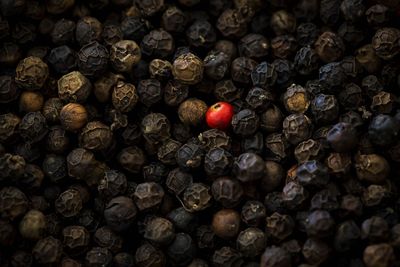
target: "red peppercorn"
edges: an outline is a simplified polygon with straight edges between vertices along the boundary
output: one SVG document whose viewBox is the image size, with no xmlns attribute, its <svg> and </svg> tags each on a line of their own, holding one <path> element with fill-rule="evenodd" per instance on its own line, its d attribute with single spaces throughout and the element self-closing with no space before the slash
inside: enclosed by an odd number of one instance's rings
<svg viewBox="0 0 400 267">
<path fill-rule="evenodd" d="M 211 106 L 208 110 L 206 114 L 206 121 L 209 127 L 212 128 L 216 128 L 222 130 L 224 130 L 228 128 L 231 122 L 233 114 L 234 114 L 234 110 L 232 105 L 226 102 L 217 102 L 217 103 Z"/>
</svg>

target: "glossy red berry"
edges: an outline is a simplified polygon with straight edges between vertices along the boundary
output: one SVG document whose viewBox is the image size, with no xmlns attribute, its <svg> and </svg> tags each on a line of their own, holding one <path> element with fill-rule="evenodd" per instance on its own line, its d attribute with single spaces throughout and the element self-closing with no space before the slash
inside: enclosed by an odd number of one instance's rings
<svg viewBox="0 0 400 267">
<path fill-rule="evenodd" d="M 208 125 L 210 128 L 214 128 L 222 130 L 224 130 L 228 128 L 231 122 L 234 112 L 233 106 L 230 104 L 226 102 L 217 102 L 217 103 L 211 106 L 208 110 L 206 114 L 206 121 Z"/>
</svg>

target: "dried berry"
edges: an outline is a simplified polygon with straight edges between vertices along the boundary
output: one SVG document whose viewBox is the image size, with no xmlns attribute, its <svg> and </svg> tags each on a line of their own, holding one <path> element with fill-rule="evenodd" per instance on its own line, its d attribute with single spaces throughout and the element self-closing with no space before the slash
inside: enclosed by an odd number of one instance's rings
<svg viewBox="0 0 400 267">
<path fill-rule="evenodd" d="M 105 207 L 104 212 L 104 217 L 108 226 L 113 230 L 118 232 L 123 231 L 129 228 L 132 224 L 137 214 L 137 209 L 132 200 L 132 199 L 124 196 L 120 196 L 114 198 L 110 200 Z"/>
<path fill-rule="evenodd" d="M 131 71 L 133 66 L 139 62 L 141 58 L 141 52 L 139 46 L 134 41 L 130 40 L 121 40 L 111 45 L 110 54 L 110 61 L 111 65 L 116 71 L 121 72 L 127 72 Z"/>
<path fill-rule="evenodd" d="M 49 76 L 49 72 L 47 64 L 45 63 L 39 58 L 31 56 L 26 58 L 19 62 L 18 66 L 16 68 L 16 74 L 15 81 L 18 86 L 25 89 L 30 90 L 36 90 L 41 89 Z"/>
</svg>

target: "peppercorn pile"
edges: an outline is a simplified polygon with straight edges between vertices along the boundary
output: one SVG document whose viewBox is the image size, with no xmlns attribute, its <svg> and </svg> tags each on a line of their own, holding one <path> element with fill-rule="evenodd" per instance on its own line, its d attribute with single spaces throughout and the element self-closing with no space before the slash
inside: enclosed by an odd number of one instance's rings
<svg viewBox="0 0 400 267">
<path fill-rule="evenodd" d="M 295 266 L 385 267 L 400 266 L 400 0 L 0 0 L 0 267 L 50 266 L 73 267 L 286 267 Z"/>
</svg>

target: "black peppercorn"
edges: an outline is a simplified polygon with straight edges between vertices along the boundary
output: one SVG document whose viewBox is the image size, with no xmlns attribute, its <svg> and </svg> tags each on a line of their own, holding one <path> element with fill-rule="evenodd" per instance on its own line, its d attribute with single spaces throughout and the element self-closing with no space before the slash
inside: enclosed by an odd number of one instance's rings
<svg viewBox="0 0 400 267">
<path fill-rule="evenodd" d="M 206 20 L 199 19 L 201 20 L 196 20 L 187 28 L 186 32 L 186 36 L 190 45 L 196 48 L 209 48 L 213 46 L 216 41 L 216 34 L 215 30 L 211 24 Z"/>
<path fill-rule="evenodd" d="M 295 38 L 291 35 L 281 35 L 276 37 L 271 40 L 271 46 L 273 55 L 277 58 L 279 58 L 283 59 L 291 57 L 296 52 L 297 48 L 297 42 Z"/>
<path fill-rule="evenodd" d="M 117 234 L 108 227 L 104 226 L 97 229 L 94 234 L 93 238 L 95 243 L 99 246 L 103 248 L 106 248 L 112 252 L 116 253 L 122 249 L 123 241 L 122 236 L 121 236 Z"/>
<path fill-rule="evenodd" d="M 243 109 L 232 117 L 232 122 L 231 122 L 233 130 L 234 133 L 243 136 L 247 136 L 251 135 L 255 133 L 259 126 L 259 116 L 253 111 L 249 109 Z"/>
<path fill-rule="evenodd" d="M 246 35 L 240 39 L 238 46 L 239 55 L 243 57 L 255 58 L 256 59 L 262 58 L 268 55 L 269 44 L 267 40 L 263 35 L 251 33 L 251 34 Z"/>
<path fill-rule="evenodd" d="M 152 266 L 159 267 L 165 266 L 166 263 L 166 259 L 164 253 L 159 249 L 155 247 L 148 243 L 144 243 L 144 244 L 138 247 L 136 251 L 135 258 L 135 259 L 137 266 L 142 267 Z"/>
<path fill-rule="evenodd" d="M 229 59 L 227 55 L 223 52 L 219 51 L 210 51 L 204 60 L 204 73 L 210 78 L 214 80 L 220 80 L 224 78 L 227 74 L 229 71 Z"/>
<path fill-rule="evenodd" d="M 78 214 L 82 208 L 83 202 L 80 194 L 78 190 L 74 189 L 68 189 L 59 195 L 59 196 L 55 201 L 55 207 L 56 211 L 62 215 L 64 217 L 69 218 L 78 215 Z"/>
<path fill-rule="evenodd" d="M 186 25 L 187 19 L 186 14 L 176 6 L 171 6 L 166 9 L 163 14 L 161 18 L 161 24 L 164 29 L 169 32 L 173 32 L 180 33 L 184 31 Z"/>
<path fill-rule="evenodd" d="M 131 173 L 139 173 L 141 170 L 146 161 L 146 157 L 143 151 L 143 150 L 136 146 L 129 146 L 121 150 L 117 157 L 117 159 L 120 165 L 127 171 Z"/>
<path fill-rule="evenodd" d="M 190 212 L 194 212 L 203 210 L 209 207 L 211 203 L 211 199 L 210 188 L 206 185 L 202 183 L 193 183 L 187 187 L 183 193 L 183 203 L 186 209 L 190 211 Z"/>
<path fill-rule="evenodd" d="M 275 240 L 281 241 L 285 239 L 293 233 L 294 227 L 295 224 L 293 219 L 288 215 L 284 215 L 277 212 L 275 212 L 270 216 L 266 217 L 266 233 L 268 237 L 270 237 Z"/>
<path fill-rule="evenodd" d="M 51 36 L 52 42 L 57 45 L 64 45 L 74 41 L 74 36 L 76 25 L 74 21 L 62 18 L 55 23 L 53 28 L 50 34 Z"/>
<path fill-rule="evenodd" d="M 98 77 L 106 71 L 108 63 L 109 54 L 107 49 L 96 41 L 87 44 L 83 46 L 78 53 L 78 66 L 81 73 L 86 76 L 91 77 Z"/>
<path fill-rule="evenodd" d="M 86 253 L 85 258 L 85 266 L 91 267 L 102 266 L 110 266 L 110 265 L 112 261 L 112 254 L 108 249 L 99 247 L 93 247 L 91 250 Z"/>
<path fill-rule="evenodd" d="M 93 121 L 88 123 L 87 123 L 85 127 L 81 130 L 81 132 L 79 136 L 79 140 L 80 146 L 86 149 L 90 150 L 99 151 L 107 149 L 111 144 L 113 135 L 111 129 L 106 125 L 101 122 L 97 121 Z"/>
<path fill-rule="evenodd" d="M 44 265 L 48 265 L 55 264 L 59 262 L 61 258 L 63 250 L 63 247 L 61 241 L 51 236 L 49 236 L 38 241 L 34 247 L 33 248 L 32 252 L 33 256 L 37 263 Z"/>
<path fill-rule="evenodd" d="M 303 246 L 302 253 L 307 262 L 314 265 L 316 264 L 318 265 L 326 261 L 329 257 L 331 253 L 331 249 L 328 244 L 323 241 L 317 239 L 312 238 L 308 239 L 307 239 Z"/>
<path fill-rule="evenodd" d="M 70 226 L 68 226 L 64 228 L 62 232 L 63 238 L 63 243 L 67 251 L 74 254 L 79 254 L 83 252 L 87 247 L 89 245 L 90 239 L 90 235 L 88 231 L 82 226 L 74 225 Z"/>
<path fill-rule="evenodd" d="M 243 190 L 241 184 L 237 180 L 227 177 L 222 177 L 215 180 L 212 185 L 211 190 L 214 199 L 222 204 L 226 208 L 232 208 L 238 205 L 241 200 L 243 194 Z"/>
<path fill-rule="evenodd" d="M 209 176 L 218 176 L 227 175 L 229 172 L 231 168 L 233 162 L 233 158 L 231 154 L 227 151 L 221 148 L 217 147 L 211 149 L 206 153 L 204 161 L 204 168 L 206 172 Z"/>
<path fill-rule="evenodd" d="M 162 29 L 158 29 L 150 32 L 144 36 L 140 45 L 141 50 L 143 55 L 149 57 L 163 58 L 167 57 L 173 53 L 175 46 L 173 37 L 167 32 Z"/>
<path fill-rule="evenodd" d="M 104 218 L 108 226 L 113 230 L 118 232 L 126 230 L 131 226 L 137 214 L 137 209 L 132 200 L 133 199 L 123 196 L 112 198 L 105 207 L 104 212 Z"/>
<path fill-rule="evenodd" d="M 266 241 L 266 240 L 264 232 L 257 228 L 248 228 L 239 233 L 239 234 L 237 238 L 236 245 L 237 249 L 246 257 L 254 257 L 261 254 L 263 252 Z"/>
<path fill-rule="evenodd" d="M 368 134 L 370 140 L 375 144 L 381 146 L 386 146 L 392 144 L 396 140 L 400 127 L 400 125 L 396 122 L 394 118 L 388 115 L 381 114 L 374 117 L 369 125 Z"/>
<path fill-rule="evenodd" d="M 48 131 L 48 128 L 45 117 L 39 112 L 29 112 L 24 116 L 19 124 L 19 132 L 22 138 L 26 141 L 30 143 L 34 143 L 38 142 L 44 138 Z"/>
<path fill-rule="evenodd" d="M 382 28 L 378 29 L 372 39 L 372 45 L 377 55 L 381 58 L 385 60 L 389 60 L 396 56 L 400 51 L 400 47 L 399 43 L 400 37 L 400 30 L 396 28 Z"/>
<path fill-rule="evenodd" d="M 327 134 L 326 139 L 333 149 L 338 152 L 345 152 L 350 150 L 356 146 L 357 144 L 357 133 L 353 126 L 348 123 L 343 122 L 339 123 L 338 123 L 331 127 L 331 128 Z"/>
<path fill-rule="evenodd" d="M 137 90 L 139 96 L 139 100 L 144 104 L 147 106 L 151 106 L 155 104 L 161 100 L 162 96 L 161 84 L 158 80 L 154 79 L 144 79 L 146 80 L 141 80 L 138 85 Z"/>
<path fill-rule="evenodd" d="M 250 58 L 246 57 L 239 57 L 235 59 L 234 59 L 231 65 L 231 77 L 233 81 L 244 84 L 249 84 L 251 81 L 251 76 L 253 72 L 256 68 L 258 63 L 254 60 Z"/>
<path fill-rule="evenodd" d="M 77 22 L 76 26 L 75 37 L 77 42 L 82 46 L 91 42 L 100 40 L 102 31 L 102 24 L 96 18 L 87 16 L 82 18 Z"/>
<path fill-rule="evenodd" d="M 291 263 L 291 258 L 289 252 L 288 252 L 284 249 L 280 247 L 274 246 L 269 246 L 271 247 L 267 247 L 261 257 L 261 260 L 260 267 L 288 267 L 292 266 Z"/>
</svg>

